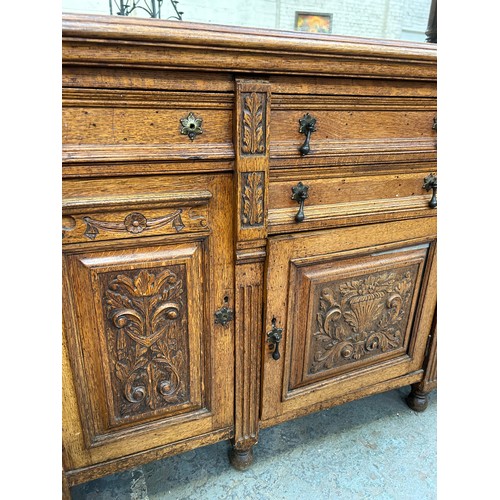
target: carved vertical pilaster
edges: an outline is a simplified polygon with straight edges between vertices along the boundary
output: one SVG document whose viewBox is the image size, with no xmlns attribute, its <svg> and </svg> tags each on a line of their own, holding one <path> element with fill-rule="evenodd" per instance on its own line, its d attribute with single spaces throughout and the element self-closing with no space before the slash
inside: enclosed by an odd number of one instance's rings
<svg viewBox="0 0 500 500">
<path fill-rule="evenodd" d="M 231 455 L 232 464 L 240 470 L 252 463 L 252 447 L 258 440 L 259 405 L 260 397 L 260 357 L 263 327 L 262 322 L 264 268 L 266 250 L 269 162 L 269 141 L 270 83 L 257 80 L 237 80 L 235 95 L 235 118 L 234 122 L 235 166 L 235 236 L 236 271 L 235 276 L 235 324 L 236 328 L 235 343 L 236 370 L 235 393 L 235 433 Z"/>
<path fill-rule="evenodd" d="M 267 234 L 268 176 L 269 152 L 270 83 L 258 80 L 236 80 L 234 133 L 236 181 L 236 233 L 237 241 L 248 241 L 265 238 Z"/>
</svg>

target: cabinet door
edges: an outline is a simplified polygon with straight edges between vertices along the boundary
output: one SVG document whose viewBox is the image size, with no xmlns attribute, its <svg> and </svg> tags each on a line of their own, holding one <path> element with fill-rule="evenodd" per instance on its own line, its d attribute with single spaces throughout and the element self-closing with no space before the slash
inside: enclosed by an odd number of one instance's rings
<svg viewBox="0 0 500 500">
<path fill-rule="evenodd" d="M 220 232 L 219 224 L 227 222 L 218 207 L 229 195 L 228 184 L 216 183 L 220 188 L 217 197 L 209 201 L 207 218 L 201 219 L 186 208 L 182 226 L 159 228 L 168 234 L 156 235 L 154 227 L 145 226 L 151 237 L 128 231 L 121 239 L 107 240 L 108 233 L 122 228 L 117 224 L 104 226 L 90 243 L 66 244 L 63 261 L 65 334 L 71 367 L 71 383 L 64 384 L 68 397 L 65 401 L 65 444 L 70 470 L 155 449 L 161 457 L 160 448 L 173 444 L 189 448 L 188 440 L 217 433 L 229 435 L 233 424 L 233 378 L 232 325 L 215 325 L 214 312 L 226 302 L 232 306 L 232 255 L 227 250 L 231 235 L 230 231 L 216 240 L 210 231 Z M 190 215 L 204 222 L 198 233 L 184 233 L 190 226 Z M 112 213 L 107 215 L 109 220 L 119 220 L 121 213 L 117 216 Z M 84 231 L 78 222 L 74 231 Z M 71 394 L 70 385 L 74 385 L 74 398 Z M 215 192 L 215 185 L 207 184 Z M 74 215 L 75 219 L 89 219 Z M 94 219 L 105 219 L 97 214 Z"/>
<path fill-rule="evenodd" d="M 411 374 L 421 378 L 421 369 L 436 299 L 435 280 L 435 218 L 320 231 L 306 234 L 270 238 L 267 273 L 267 294 L 265 318 L 266 332 L 271 330 L 273 323 L 284 331 L 279 345 L 280 357 L 272 356 L 275 344 L 264 342 L 263 363 L 262 419 L 272 421 L 285 420 L 299 414 L 353 398 L 354 393 L 375 391 L 378 384 Z"/>
</svg>

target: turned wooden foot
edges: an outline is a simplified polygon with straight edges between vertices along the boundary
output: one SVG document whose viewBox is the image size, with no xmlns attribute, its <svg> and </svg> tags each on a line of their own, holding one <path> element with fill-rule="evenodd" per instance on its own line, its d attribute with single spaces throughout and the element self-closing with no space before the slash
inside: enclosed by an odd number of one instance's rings
<svg viewBox="0 0 500 500">
<path fill-rule="evenodd" d="M 249 449 L 243 450 L 235 449 L 234 447 L 230 449 L 229 454 L 230 461 L 234 468 L 238 470 L 244 470 L 251 466 L 253 462 L 253 449 L 251 446 Z"/>
<path fill-rule="evenodd" d="M 406 402 L 409 407 L 413 410 L 419 412 L 423 412 L 427 408 L 428 404 L 428 393 L 420 390 L 412 386 L 412 389 L 410 393 L 406 398 Z"/>
</svg>

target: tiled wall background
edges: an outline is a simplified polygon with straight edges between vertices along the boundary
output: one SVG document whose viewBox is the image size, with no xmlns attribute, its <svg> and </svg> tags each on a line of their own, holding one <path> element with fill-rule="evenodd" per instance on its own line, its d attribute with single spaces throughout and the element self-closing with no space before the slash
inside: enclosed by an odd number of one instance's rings
<svg viewBox="0 0 500 500">
<path fill-rule="evenodd" d="M 307 12 L 332 14 L 332 34 L 364 37 L 424 41 L 431 0 L 179 0 L 178 9 L 182 12 L 184 21 L 266 28 L 294 31 L 296 12 Z M 110 14 L 110 0 L 62 0 L 63 12 L 102 14 Z M 164 0 L 162 8 L 162 20 L 175 13 L 169 0 Z M 136 10 L 133 15 L 142 17 L 146 15 L 144 11 Z M 111 0 L 113 12 L 117 11 L 116 4 L 119 0 Z"/>
</svg>

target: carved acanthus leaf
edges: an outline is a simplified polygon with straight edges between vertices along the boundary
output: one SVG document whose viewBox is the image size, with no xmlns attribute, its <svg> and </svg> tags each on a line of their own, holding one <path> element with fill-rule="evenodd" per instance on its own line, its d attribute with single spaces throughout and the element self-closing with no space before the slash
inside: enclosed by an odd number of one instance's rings
<svg viewBox="0 0 500 500">
<path fill-rule="evenodd" d="M 264 194 L 263 179 L 264 174 L 261 172 L 251 172 L 253 173 L 243 174 L 244 184 L 242 195 L 242 211 L 241 220 L 243 226 L 251 226 L 262 225 L 264 220 Z"/>
<path fill-rule="evenodd" d="M 265 105 L 265 94 L 252 92 L 243 96 L 243 122 L 242 145 L 241 150 L 243 154 L 261 154 L 265 153 L 265 125 L 264 121 Z"/>
</svg>

